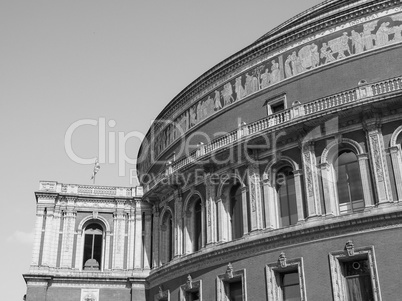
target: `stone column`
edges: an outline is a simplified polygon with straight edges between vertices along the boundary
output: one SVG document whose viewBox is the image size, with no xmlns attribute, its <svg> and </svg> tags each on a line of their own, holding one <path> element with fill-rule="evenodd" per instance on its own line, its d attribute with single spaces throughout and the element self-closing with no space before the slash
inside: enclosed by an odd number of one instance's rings
<svg viewBox="0 0 402 301">
<path fill-rule="evenodd" d="M 249 231 L 248 224 L 249 212 L 247 204 L 248 203 L 248 199 L 247 195 L 248 189 L 247 187 L 243 187 L 241 188 L 242 200 L 243 218 L 243 235 L 247 234 Z"/>
<path fill-rule="evenodd" d="M 60 265 L 61 268 L 72 268 L 72 263 L 74 240 L 76 213 L 73 207 L 68 206 L 66 212 L 64 212 L 63 220 L 63 228 L 62 245 Z M 76 253 L 82 255 L 82 249 L 77 248 Z"/>
<path fill-rule="evenodd" d="M 217 206 L 218 224 L 218 231 L 219 235 L 217 238 L 219 242 L 224 242 L 229 240 L 229 231 L 228 233 L 229 227 L 228 214 L 225 207 L 226 207 L 224 201 L 225 197 L 223 196 L 219 196 L 221 197 L 218 197 L 216 202 Z"/>
<path fill-rule="evenodd" d="M 145 243 L 144 250 L 144 266 L 143 264 L 144 269 L 150 269 L 151 251 L 151 241 L 152 233 L 151 235 L 152 221 L 152 214 L 150 210 L 146 210 L 145 213 L 145 230 L 144 245 Z"/>
<path fill-rule="evenodd" d="M 274 194 L 275 194 L 275 189 L 272 187 L 270 182 L 268 178 L 263 180 L 263 188 L 265 207 L 265 227 L 268 229 L 276 229 L 278 226 L 278 214 L 276 198 Z"/>
<path fill-rule="evenodd" d="M 175 217 L 174 216 L 175 221 L 174 226 L 175 226 L 174 233 L 174 242 L 175 240 L 174 249 L 174 257 L 181 256 L 183 253 L 183 219 L 182 214 L 183 216 L 182 209 L 182 196 L 180 191 L 176 190 L 174 194 L 175 200 L 175 213 L 174 211 Z"/>
<path fill-rule="evenodd" d="M 326 211 L 326 215 L 332 215 L 334 216 L 339 215 L 339 207 L 337 201 L 335 190 L 335 183 L 332 174 L 332 172 L 330 164 L 326 162 L 319 165 L 319 166 L 321 170 L 321 174 L 323 186 L 323 192 Z"/>
<path fill-rule="evenodd" d="M 134 260 L 135 240 L 135 208 L 131 208 L 128 219 L 128 242 L 127 263 L 127 268 L 130 270 L 134 269 Z"/>
<path fill-rule="evenodd" d="M 389 148 L 390 155 L 395 178 L 395 182 L 398 184 L 396 185 L 397 197 L 398 201 L 402 201 L 402 185 L 398 183 L 402 183 L 402 164 L 400 154 L 400 150 L 397 146 L 393 146 Z"/>
<path fill-rule="evenodd" d="M 57 259 L 58 255 L 61 250 L 59 250 L 59 245 L 60 229 L 61 215 L 60 206 L 56 205 L 53 218 L 53 227 L 52 225 L 53 231 L 53 235 L 51 253 L 52 251 L 50 262 L 50 266 L 52 267 L 56 267 L 57 263 Z"/>
<path fill-rule="evenodd" d="M 105 235 L 105 239 L 104 258 L 104 270 L 110 270 L 111 268 L 110 251 L 111 237 L 111 233 L 110 231 L 106 231 Z"/>
<path fill-rule="evenodd" d="M 117 205 L 116 210 L 114 214 L 114 230 L 113 253 L 113 261 L 112 270 L 120 270 L 124 269 L 124 256 L 125 234 L 125 221 L 124 206 L 125 200 L 116 200 Z"/>
<path fill-rule="evenodd" d="M 250 202 L 250 215 L 249 213 L 251 227 L 250 231 L 254 231 L 263 228 L 263 221 L 262 202 L 260 182 L 260 175 L 259 171 L 258 164 L 254 163 L 255 164 L 249 164 L 248 169 L 248 186 Z"/>
<path fill-rule="evenodd" d="M 159 260 L 160 256 L 159 251 L 159 232 L 160 228 L 159 221 L 159 209 L 158 204 L 154 204 L 153 209 L 153 268 L 155 268 L 159 266 Z"/>
<path fill-rule="evenodd" d="M 300 170 L 294 170 L 293 173 L 294 173 L 295 187 L 296 196 L 297 208 L 298 218 L 298 222 L 304 221 L 304 205 L 303 201 L 302 184 L 301 178 L 302 174 L 302 171 Z"/>
<path fill-rule="evenodd" d="M 33 245 L 32 259 L 31 266 L 39 266 L 40 256 L 41 245 L 42 235 L 42 231 L 44 216 L 44 208 L 41 206 L 37 205 L 36 214 L 35 229 L 35 233 Z"/>
<path fill-rule="evenodd" d="M 205 210 L 206 220 L 206 241 L 205 239 L 207 245 L 212 244 L 217 242 L 217 234 L 216 213 L 216 202 L 215 204 L 216 187 L 212 181 L 211 174 L 207 173 L 205 176 L 206 195 L 205 204 Z M 203 220 L 204 222 L 204 217 Z"/>
<path fill-rule="evenodd" d="M 379 120 L 375 119 L 370 119 L 365 121 L 364 126 L 366 133 L 367 141 L 369 148 L 369 154 L 373 172 L 374 176 L 373 180 L 375 189 L 379 204 L 390 202 L 392 198 L 390 191 L 390 182 L 389 178 L 388 167 L 386 163 L 384 143 L 382 133 L 380 128 L 381 126 Z"/>
<path fill-rule="evenodd" d="M 305 188 L 306 193 L 307 213 L 307 217 L 310 218 L 321 215 L 322 214 L 322 210 L 320 201 L 319 188 L 317 169 L 316 165 L 317 165 L 314 146 L 314 142 L 306 142 L 302 147 L 302 154 L 303 168 Z"/>
<path fill-rule="evenodd" d="M 142 253 L 143 249 L 142 234 L 142 213 L 141 202 L 137 199 L 135 206 L 135 239 L 134 237 L 135 242 L 134 263 L 134 268 L 137 269 L 141 269 L 142 267 Z"/>
<path fill-rule="evenodd" d="M 44 240 L 42 254 L 42 266 L 46 266 L 49 267 L 51 262 L 53 238 L 53 220 L 54 208 L 53 206 L 51 207 L 47 207 L 46 210 L 46 216 L 44 236 Z"/>
<path fill-rule="evenodd" d="M 370 178 L 370 172 L 368 156 L 367 154 L 357 154 L 360 172 L 361 177 L 363 194 L 364 200 L 365 208 L 369 208 L 373 206 L 374 206 L 374 199 L 372 193 L 372 186 Z"/>
<path fill-rule="evenodd" d="M 184 227 L 183 235 L 184 249 L 184 254 L 189 254 L 193 252 L 193 247 L 191 234 L 194 233 L 192 218 L 191 218 L 194 213 L 194 211 L 187 210 L 184 214 L 184 223 L 183 221 Z"/>
</svg>

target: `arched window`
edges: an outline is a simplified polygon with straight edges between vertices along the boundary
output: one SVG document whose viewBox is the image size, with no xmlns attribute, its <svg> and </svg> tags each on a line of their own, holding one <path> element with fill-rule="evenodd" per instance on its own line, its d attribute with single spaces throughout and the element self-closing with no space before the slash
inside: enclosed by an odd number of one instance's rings
<svg viewBox="0 0 402 301">
<path fill-rule="evenodd" d="M 91 223 L 85 228 L 84 235 L 84 245 L 83 264 L 84 262 L 83 269 L 86 270 L 101 270 L 103 243 L 103 228 L 97 223 Z"/>
<path fill-rule="evenodd" d="M 232 239 L 236 239 L 242 237 L 244 233 L 243 224 L 243 217 L 242 198 L 241 187 L 240 183 L 236 183 L 238 184 L 233 185 L 230 190 L 230 218 L 232 235 Z"/>
<path fill-rule="evenodd" d="M 292 167 L 286 166 L 279 170 L 276 175 L 276 187 L 278 203 L 279 215 L 279 227 L 283 227 L 296 224 L 298 221 L 298 217 L 296 196 L 295 181 Z"/>
<path fill-rule="evenodd" d="M 359 165 L 357 157 L 355 153 L 349 150 L 345 150 L 340 152 L 334 163 L 334 169 L 336 177 L 336 182 L 338 198 L 340 213 L 346 213 L 365 209 L 364 208 L 364 204 L 362 184 Z"/>
<path fill-rule="evenodd" d="M 161 223 L 160 228 L 160 241 L 159 248 L 160 260 L 161 264 L 165 264 L 172 260 L 174 255 L 174 230 L 173 215 L 170 209 L 165 211 L 162 215 Z"/>
<path fill-rule="evenodd" d="M 194 213 L 193 211 L 194 216 L 193 223 L 194 221 L 193 230 L 194 228 L 193 241 L 193 250 L 196 251 L 200 250 L 202 246 L 202 209 L 201 200 L 199 199 L 195 202 L 194 207 Z"/>
</svg>

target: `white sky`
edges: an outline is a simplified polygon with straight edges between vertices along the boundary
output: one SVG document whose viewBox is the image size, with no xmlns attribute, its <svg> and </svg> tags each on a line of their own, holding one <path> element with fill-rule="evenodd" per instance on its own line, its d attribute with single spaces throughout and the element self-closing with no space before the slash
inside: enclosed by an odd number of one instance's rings
<svg viewBox="0 0 402 301">
<path fill-rule="evenodd" d="M 205 0 L 201 1 L 181 0 L 128 1 L 82 0 L 58 1 L 0 0 L 0 99 L 1 167 L 0 178 L 2 199 L 0 207 L 2 217 L 0 230 L 4 245 L 1 249 L 1 300 L 21 300 L 26 290 L 22 274 L 29 271 L 32 248 L 32 234 L 35 218 L 35 202 L 34 191 L 38 189 L 40 180 L 53 180 L 64 183 L 89 184 L 93 166 L 75 163 L 66 153 L 64 143 L 65 134 L 70 125 L 79 120 L 103 118 L 117 122 L 115 127 L 106 129 L 107 135 L 120 132 L 127 134 L 134 131 L 145 134 L 151 122 L 170 100 L 196 78 L 219 62 L 250 44 L 276 26 L 297 14 L 321 2 L 320 0 L 242 0 Z M 94 126 L 82 126 L 75 131 L 72 140 L 73 151 L 82 158 L 98 157 L 98 128 Z M 129 172 L 136 165 L 126 164 L 125 176 L 119 176 L 118 164 L 107 158 L 96 178 L 96 185 L 131 186 Z M 125 153 L 131 158 L 136 158 L 140 141 L 131 139 L 126 142 Z M 117 155 L 122 149 L 116 141 L 116 161 L 125 159 Z"/>
</svg>

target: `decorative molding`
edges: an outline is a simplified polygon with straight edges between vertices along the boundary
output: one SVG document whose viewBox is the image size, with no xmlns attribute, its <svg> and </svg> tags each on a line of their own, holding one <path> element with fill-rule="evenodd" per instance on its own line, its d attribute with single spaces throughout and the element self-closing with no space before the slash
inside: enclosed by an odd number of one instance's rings
<svg viewBox="0 0 402 301">
<path fill-rule="evenodd" d="M 348 301 L 347 293 L 343 290 L 346 287 L 345 278 L 342 272 L 342 264 L 345 262 L 349 262 L 354 260 L 358 260 L 365 259 L 369 261 L 368 267 L 370 271 L 370 275 L 373 295 L 375 301 L 382 301 L 380 286 L 378 276 L 375 254 L 374 250 L 374 246 L 370 246 L 355 248 L 352 242 L 348 241 L 345 246 L 344 250 L 331 252 L 329 254 L 330 267 L 332 283 L 332 288 L 334 301 Z"/>
<path fill-rule="evenodd" d="M 299 279 L 300 293 L 300 300 L 305 301 L 307 300 L 304 269 L 303 258 L 287 259 L 283 251 L 279 256 L 277 263 L 271 263 L 266 265 L 266 280 L 267 298 L 272 301 L 283 301 L 283 295 L 281 287 L 280 276 L 282 274 L 292 272 L 298 272 Z"/>
</svg>

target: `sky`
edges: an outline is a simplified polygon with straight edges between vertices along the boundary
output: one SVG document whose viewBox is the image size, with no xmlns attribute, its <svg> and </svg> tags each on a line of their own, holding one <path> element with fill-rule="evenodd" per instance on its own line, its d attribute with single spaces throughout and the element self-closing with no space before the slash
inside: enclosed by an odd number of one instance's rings
<svg viewBox="0 0 402 301">
<path fill-rule="evenodd" d="M 81 0 L 46 0 L 0 0 L 0 103 L 1 163 L 0 178 L 2 197 L 0 208 L 2 215 L 0 228 L 2 240 L 0 278 L 2 300 L 21 300 L 27 289 L 22 274 L 29 272 L 31 257 L 36 204 L 34 193 L 39 187 L 39 181 L 44 180 L 75 184 L 92 184 L 91 178 L 94 158 L 105 156 L 96 179 L 96 185 L 131 187 L 137 184 L 135 178 L 135 160 L 141 140 L 155 117 L 177 94 L 195 79 L 221 61 L 252 43 L 270 30 L 299 13 L 321 2 L 320 0 L 242 0 L 205 0 L 201 1 L 183 0 L 133 0 L 129 1 Z"/>
</svg>

